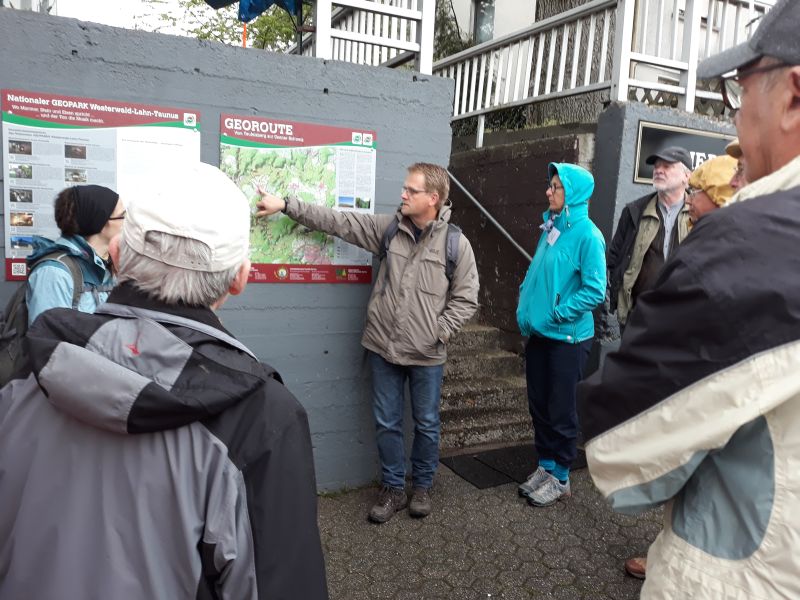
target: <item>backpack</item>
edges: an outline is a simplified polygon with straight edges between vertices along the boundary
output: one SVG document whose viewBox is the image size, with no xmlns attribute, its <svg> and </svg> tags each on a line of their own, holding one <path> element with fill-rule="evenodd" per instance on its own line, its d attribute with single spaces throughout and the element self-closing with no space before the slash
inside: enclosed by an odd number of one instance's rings
<svg viewBox="0 0 800 600">
<path fill-rule="evenodd" d="M 445 273 L 449 282 L 452 282 L 459 255 L 459 242 L 462 231 L 456 224 L 448 223 L 447 239 L 446 246 L 446 254 Z M 393 219 L 384 232 L 378 257 L 379 261 L 383 261 L 387 255 L 389 245 L 399 230 L 399 220 Z"/>
<path fill-rule="evenodd" d="M 0 387 L 5 386 L 21 368 L 27 364 L 27 350 L 22 342 L 28 330 L 28 312 L 26 298 L 28 287 L 27 283 L 19 286 L 8 302 L 3 312 L 0 324 Z M 76 258 L 69 255 L 62 250 L 57 250 L 44 255 L 31 264 L 29 274 L 41 263 L 48 260 L 55 260 L 67 267 L 73 279 L 73 291 L 72 308 L 77 309 L 80 298 L 84 290 L 84 278 Z"/>
</svg>

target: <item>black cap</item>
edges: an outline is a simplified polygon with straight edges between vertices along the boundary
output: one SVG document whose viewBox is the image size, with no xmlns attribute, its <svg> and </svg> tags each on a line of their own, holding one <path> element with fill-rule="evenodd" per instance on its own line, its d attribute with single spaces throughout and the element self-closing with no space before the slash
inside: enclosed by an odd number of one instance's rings
<svg viewBox="0 0 800 600">
<path fill-rule="evenodd" d="M 791 65 L 800 65 L 800 2 L 796 0 L 780 0 L 766 15 L 756 23 L 757 29 L 749 40 L 701 62 L 698 67 L 697 76 L 702 79 L 710 79 L 738 69 L 765 56 L 773 57 Z"/>
<path fill-rule="evenodd" d="M 649 165 L 653 165 L 657 159 L 661 159 L 671 163 L 680 162 L 684 164 L 688 169 L 692 170 L 692 160 L 690 154 L 685 148 L 678 146 L 671 146 L 662 149 L 648 157 L 645 162 Z"/>
</svg>

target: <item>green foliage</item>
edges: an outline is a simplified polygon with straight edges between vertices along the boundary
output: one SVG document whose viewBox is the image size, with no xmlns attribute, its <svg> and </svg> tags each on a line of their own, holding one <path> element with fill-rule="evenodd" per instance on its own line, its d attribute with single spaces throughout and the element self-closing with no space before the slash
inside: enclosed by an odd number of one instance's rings
<svg viewBox="0 0 800 600">
<path fill-rule="evenodd" d="M 202 40 L 210 40 L 232 45 L 241 45 L 243 26 L 238 20 L 238 3 L 224 9 L 214 10 L 202 0 L 178 0 L 179 7 L 175 10 L 165 10 L 166 0 L 143 0 L 153 11 L 152 15 L 156 16 L 160 23 L 155 31 L 182 29 L 188 34 Z M 284 51 L 296 41 L 295 19 L 284 10 L 274 5 L 270 9 L 248 24 L 248 44 L 256 48 L 277 51 Z M 303 2 L 303 25 L 309 25 L 313 11 L 311 2 Z"/>
<path fill-rule="evenodd" d="M 461 29 L 457 20 L 451 0 L 437 0 L 434 32 L 434 61 L 450 56 L 471 47 L 474 43 L 468 32 Z"/>
</svg>

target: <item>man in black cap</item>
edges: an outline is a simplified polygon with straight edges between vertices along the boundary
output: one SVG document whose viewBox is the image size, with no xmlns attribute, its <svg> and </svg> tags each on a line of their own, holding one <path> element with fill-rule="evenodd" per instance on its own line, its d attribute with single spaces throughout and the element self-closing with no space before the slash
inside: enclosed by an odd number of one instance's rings
<svg viewBox="0 0 800 600">
<path fill-rule="evenodd" d="M 652 287 L 664 264 L 689 232 L 689 216 L 685 194 L 692 165 L 691 156 L 685 148 L 671 145 L 648 157 L 645 162 L 653 166 L 653 186 L 656 193 L 648 194 L 626 205 L 622 212 L 612 241 L 608 250 L 607 265 L 609 272 L 609 294 L 611 311 L 616 310 L 620 328 L 624 327 L 639 295 Z"/>
<path fill-rule="evenodd" d="M 780 0 L 765 17 L 750 41 L 700 63 L 697 74 L 705 78 L 722 77 L 725 103 L 734 111 L 748 184 L 724 208 L 703 217 L 666 266 L 651 292 L 642 297 L 629 321 L 620 351 L 607 356 L 602 372 L 579 387 L 587 458 L 594 483 L 617 511 L 633 513 L 664 504 L 664 529 L 650 548 L 642 598 L 800 598 L 800 513 L 797 509 L 800 496 L 800 294 L 800 56 L 800 0 Z"/>
</svg>

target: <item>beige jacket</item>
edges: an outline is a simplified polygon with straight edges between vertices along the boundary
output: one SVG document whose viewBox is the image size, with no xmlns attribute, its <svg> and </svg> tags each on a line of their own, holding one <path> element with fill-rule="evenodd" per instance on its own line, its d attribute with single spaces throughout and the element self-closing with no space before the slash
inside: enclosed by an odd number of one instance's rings
<svg viewBox="0 0 800 600">
<path fill-rule="evenodd" d="M 336 211 L 329 208 L 289 199 L 285 211 L 288 216 L 306 226 L 338 237 L 375 254 L 379 253 L 384 231 L 393 219 L 400 220 L 399 230 L 389 246 L 386 258 L 380 265 L 368 306 L 362 345 L 393 364 L 430 366 L 444 363 L 446 359 L 446 343 L 474 314 L 478 307 L 479 282 L 473 250 L 465 235 L 460 237 L 458 259 L 452 281 L 448 281 L 445 271 L 447 227 L 451 211 L 449 203 L 442 207 L 437 220 L 430 223 L 421 234 L 419 243 L 415 243 L 411 222 L 398 212 L 394 215 L 375 215 Z"/>
<path fill-rule="evenodd" d="M 629 264 L 623 276 L 622 286 L 619 292 L 617 307 L 617 316 L 620 323 L 625 324 L 633 305 L 632 292 L 640 272 L 646 253 L 659 231 L 660 222 L 657 205 L 657 195 L 654 193 L 652 200 L 648 202 L 642 214 Z M 676 222 L 678 244 L 682 243 L 690 231 L 690 224 L 688 206 L 685 202 Z"/>
</svg>

